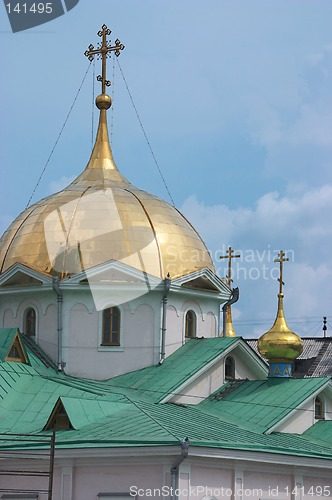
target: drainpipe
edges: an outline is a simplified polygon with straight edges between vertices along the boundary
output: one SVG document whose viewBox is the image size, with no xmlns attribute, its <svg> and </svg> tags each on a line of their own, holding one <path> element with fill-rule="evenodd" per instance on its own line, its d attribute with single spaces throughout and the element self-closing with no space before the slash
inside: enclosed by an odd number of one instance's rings
<svg viewBox="0 0 332 500">
<path fill-rule="evenodd" d="M 222 308 L 223 318 L 223 328 L 222 333 L 223 331 L 223 336 L 225 335 L 226 327 L 226 313 L 228 306 L 230 306 L 239 300 L 239 288 L 237 287 L 233 289 L 232 290 L 232 295 L 230 299 L 224 304 Z"/>
<path fill-rule="evenodd" d="M 52 283 L 53 289 L 57 296 L 57 342 L 58 346 L 57 353 L 57 365 L 59 370 L 61 371 L 63 370 L 62 353 L 62 333 L 63 329 L 62 322 L 62 317 L 63 295 L 60 290 L 59 281 L 59 276 L 53 276 Z"/>
<path fill-rule="evenodd" d="M 162 300 L 162 316 L 161 339 L 161 349 L 160 356 L 159 365 L 161 365 L 165 359 L 165 354 L 166 332 L 166 319 L 168 294 L 170 289 L 171 284 L 171 280 L 169 272 L 164 280 L 164 292 Z"/>
<path fill-rule="evenodd" d="M 173 465 L 170 471 L 171 473 L 171 500 L 178 500 L 179 496 L 176 490 L 178 489 L 179 479 L 179 468 L 182 462 L 187 458 L 189 450 L 189 441 L 188 437 L 187 437 L 182 440 L 181 445 L 181 452 L 175 463 Z"/>
</svg>

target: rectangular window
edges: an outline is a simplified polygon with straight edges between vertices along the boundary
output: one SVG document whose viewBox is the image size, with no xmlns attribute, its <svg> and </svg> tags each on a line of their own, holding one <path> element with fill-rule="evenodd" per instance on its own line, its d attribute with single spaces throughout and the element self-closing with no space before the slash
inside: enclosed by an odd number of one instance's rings
<svg viewBox="0 0 332 500">
<path fill-rule="evenodd" d="M 104 310 L 102 320 L 102 339 L 101 346 L 120 346 L 120 309 L 117 307 L 112 307 Z"/>
</svg>

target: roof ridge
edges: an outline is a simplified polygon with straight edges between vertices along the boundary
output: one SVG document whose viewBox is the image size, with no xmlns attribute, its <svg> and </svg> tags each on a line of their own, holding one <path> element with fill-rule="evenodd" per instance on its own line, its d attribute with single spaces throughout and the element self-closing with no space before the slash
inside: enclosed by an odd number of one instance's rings
<svg viewBox="0 0 332 500">
<path fill-rule="evenodd" d="M 321 347 L 318 353 L 318 354 L 310 367 L 307 373 L 307 376 L 312 376 L 315 370 L 319 364 L 323 357 L 329 346 L 329 342 L 325 342 L 325 338 L 323 344 Z"/>
<path fill-rule="evenodd" d="M 214 395 L 212 399 L 222 400 L 239 387 L 244 383 L 248 381 L 249 379 L 247 378 L 245 379 L 238 379 L 230 382 L 220 391 Z"/>
<path fill-rule="evenodd" d="M 58 371 L 58 367 L 57 366 L 53 361 L 38 345 L 32 338 L 26 335 L 22 335 L 23 342 L 25 347 L 26 347 L 44 364 L 46 368 L 51 368 L 54 370 Z"/>
</svg>

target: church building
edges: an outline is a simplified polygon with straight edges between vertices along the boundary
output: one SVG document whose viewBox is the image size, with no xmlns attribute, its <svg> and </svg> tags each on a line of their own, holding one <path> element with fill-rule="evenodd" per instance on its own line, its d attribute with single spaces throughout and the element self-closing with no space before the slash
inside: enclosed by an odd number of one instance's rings
<svg viewBox="0 0 332 500">
<path fill-rule="evenodd" d="M 302 339 L 289 329 L 284 313 L 283 268 L 286 258 L 282 250 L 278 257 L 280 271 L 277 313 L 274 325 L 256 342 L 259 353 L 233 331 L 230 306 L 238 299 L 238 290 L 231 287 L 230 271 L 224 280 L 218 276 L 206 245 L 189 221 L 172 205 L 136 187 L 122 175 L 113 158 L 107 130 L 107 112 L 112 103 L 107 93 L 106 58 L 113 51 L 117 57 L 124 47 L 118 39 L 112 44 L 107 38 L 111 31 L 104 25 L 98 33 L 102 40 L 98 49 L 91 44 L 85 54 L 91 62 L 97 54 L 102 59 L 101 94 L 95 99 L 99 115 L 99 125 L 90 159 L 81 174 L 66 188 L 31 205 L 14 220 L 0 240 L 0 499 L 81 500 L 117 500 L 149 498 L 232 500 L 310 500 L 314 497 L 332 498 L 332 385 L 330 377 L 292 377 L 292 369 L 303 348 Z M 231 266 L 232 251 L 229 247 L 227 257 Z"/>
</svg>

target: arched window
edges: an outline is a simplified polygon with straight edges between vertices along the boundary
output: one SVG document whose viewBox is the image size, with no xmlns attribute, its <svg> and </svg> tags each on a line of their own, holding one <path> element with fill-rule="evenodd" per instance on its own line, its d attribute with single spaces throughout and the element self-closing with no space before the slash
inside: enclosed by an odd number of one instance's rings
<svg viewBox="0 0 332 500">
<path fill-rule="evenodd" d="M 324 411 L 323 402 L 321 398 L 317 397 L 315 399 L 315 410 L 314 408 L 315 415 L 315 419 L 324 419 Z"/>
<path fill-rule="evenodd" d="M 25 318 L 24 331 L 25 335 L 30 336 L 35 336 L 36 334 L 36 312 L 34 308 L 28 308 L 25 312 Z"/>
<path fill-rule="evenodd" d="M 230 380 L 234 380 L 235 378 L 235 363 L 234 359 L 230 356 L 227 356 L 225 360 L 225 379 Z"/>
<path fill-rule="evenodd" d="M 188 338 L 192 338 L 196 337 L 196 315 L 193 310 L 189 310 L 186 314 L 185 319 L 185 337 Z"/>
<path fill-rule="evenodd" d="M 106 346 L 120 346 L 120 309 L 117 307 L 106 308 L 103 312 L 102 329 L 102 341 L 101 345 Z"/>
</svg>

